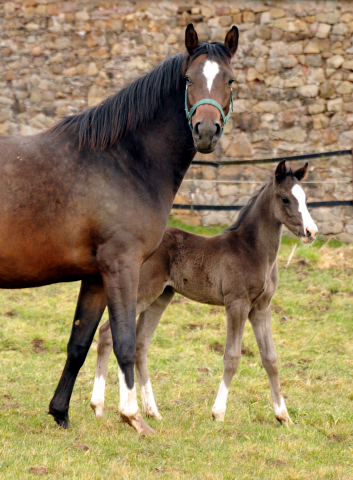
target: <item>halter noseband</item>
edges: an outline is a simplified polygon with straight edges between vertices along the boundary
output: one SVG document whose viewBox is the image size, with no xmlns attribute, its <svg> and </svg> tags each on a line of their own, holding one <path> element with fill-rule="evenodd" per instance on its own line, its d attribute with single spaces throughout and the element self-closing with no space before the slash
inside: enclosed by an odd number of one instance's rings
<svg viewBox="0 0 353 480">
<path fill-rule="evenodd" d="M 193 105 L 189 111 L 188 106 L 188 85 L 186 85 L 185 94 L 185 108 L 186 114 L 191 131 L 193 130 L 191 119 L 195 112 L 198 106 L 205 104 L 209 104 L 215 106 L 220 112 L 222 119 L 223 124 L 221 134 L 223 133 L 225 126 L 229 119 L 231 112 L 233 112 L 233 99 L 232 90 L 231 88 L 230 99 L 229 110 L 226 116 L 223 110 L 219 103 L 212 99 L 203 99 Z"/>
</svg>

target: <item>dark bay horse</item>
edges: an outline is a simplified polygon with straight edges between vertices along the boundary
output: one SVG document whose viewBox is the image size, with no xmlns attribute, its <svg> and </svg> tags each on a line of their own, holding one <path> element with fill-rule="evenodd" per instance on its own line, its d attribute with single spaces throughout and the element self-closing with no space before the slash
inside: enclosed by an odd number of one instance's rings
<svg viewBox="0 0 353 480">
<path fill-rule="evenodd" d="M 137 345 L 136 368 L 145 414 L 161 419 L 155 402 L 147 368 L 147 355 L 152 336 L 163 313 L 176 292 L 192 300 L 202 303 L 226 306 L 227 334 L 224 358 L 224 370 L 223 377 L 212 412 L 213 417 L 220 421 L 224 420 L 228 392 L 231 380 L 238 367 L 241 355 L 241 346 L 245 320 L 249 318 L 257 341 L 262 361 L 268 375 L 276 418 L 288 426 L 291 422 L 280 388 L 277 359 L 272 336 L 270 302 L 278 284 L 277 256 L 280 243 L 282 224 L 306 243 L 315 239 L 317 228 L 306 207 L 305 194 L 299 182 L 306 175 L 308 164 L 295 172 L 287 171 L 283 160 L 277 167 L 274 178 L 257 194 L 250 199 L 248 203 L 240 212 L 236 223 L 219 235 L 207 238 L 173 228 L 168 228 L 157 251 L 141 268 L 138 295 L 137 311 L 140 315 L 137 324 Z M 104 393 L 108 359 L 113 346 L 109 322 L 105 322 L 100 329 L 96 373 L 91 405 L 97 417 L 102 417 L 104 410 Z"/>
<path fill-rule="evenodd" d="M 122 373 L 121 382 L 125 391 L 120 413 L 122 419 L 130 424 L 139 432 L 151 431 L 139 412 L 134 385 L 134 371 L 136 344 L 136 303 L 140 266 L 157 249 L 163 236 L 175 194 L 197 150 L 204 153 L 213 151 L 220 137 L 223 125 L 231 106 L 233 77 L 230 61 L 237 48 L 239 32 L 235 26 L 229 31 L 224 42 L 200 42 L 191 23 L 184 34 L 187 53 L 170 57 L 148 74 L 135 81 L 110 98 L 80 114 L 67 117 L 49 130 L 34 136 L 0 138 L 0 288 L 36 287 L 57 282 L 82 281 L 67 352 L 67 361 L 48 411 L 63 428 L 69 427 L 69 404 L 76 377 L 85 359 L 104 309 L 108 305 L 115 354 Z M 187 119 L 185 101 L 189 114 Z"/>
</svg>

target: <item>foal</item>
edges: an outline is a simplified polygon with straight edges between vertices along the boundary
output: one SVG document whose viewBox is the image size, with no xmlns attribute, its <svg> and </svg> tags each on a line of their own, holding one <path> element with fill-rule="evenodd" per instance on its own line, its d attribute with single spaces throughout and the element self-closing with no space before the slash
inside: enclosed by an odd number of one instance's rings
<svg viewBox="0 0 353 480">
<path fill-rule="evenodd" d="M 278 284 L 277 256 L 281 238 L 282 223 L 305 243 L 312 242 L 317 232 L 317 228 L 306 207 L 305 194 L 299 182 L 307 174 L 308 164 L 294 172 L 286 170 L 285 160 L 278 164 L 274 176 L 260 192 L 252 197 L 240 213 L 237 222 L 219 235 L 208 238 L 189 233 L 175 228 L 167 228 L 161 244 L 156 252 L 141 268 L 138 295 L 138 307 L 136 369 L 145 413 L 156 418 L 161 418 L 154 399 L 147 368 L 147 355 L 151 339 L 163 313 L 176 292 L 192 300 L 202 303 L 225 306 L 227 317 L 227 334 L 224 358 L 224 374 L 212 412 L 215 420 L 224 421 L 227 397 L 232 377 L 236 371 L 241 357 L 241 345 L 245 321 L 249 318 L 257 341 L 263 365 L 268 375 L 276 418 L 287 426 L 292 423 L 285 405 L 279 382 L 277 359 L 272 336 L 270 302 Z M 96 374 L 91 404 L 96 416 L 102 417 L 104 409 L 104 392 L 108 359 L 113 346 L 108 320 L 100 327 Z"/>
</svg>

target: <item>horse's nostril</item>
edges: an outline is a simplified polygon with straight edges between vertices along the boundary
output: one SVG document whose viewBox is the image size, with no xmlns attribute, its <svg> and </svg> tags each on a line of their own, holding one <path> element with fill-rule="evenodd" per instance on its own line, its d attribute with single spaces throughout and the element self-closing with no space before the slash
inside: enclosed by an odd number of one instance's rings
<svg viewBox="0 0 353 480">
<path fill-rule="evenodd" d="M 194 136 L 198 136 L 196 137 L 200 138 L 199 129 L 199 125 L 200 127 L 201 122 L 197 122 L 194 127 Z"/>
<path fill-rule="evenodd" d="M 311 233 L 307 228 L 306 233 L 306 237 L 309 238 L 313 235 Z"/>
<path fill-rule="evenodd" d="M 216 131 L 214 135 L 214 138 L 219 138 L 221 135 L 221 127 L 219 123 L 215 123 L 216 129 Z"/>
</svg>

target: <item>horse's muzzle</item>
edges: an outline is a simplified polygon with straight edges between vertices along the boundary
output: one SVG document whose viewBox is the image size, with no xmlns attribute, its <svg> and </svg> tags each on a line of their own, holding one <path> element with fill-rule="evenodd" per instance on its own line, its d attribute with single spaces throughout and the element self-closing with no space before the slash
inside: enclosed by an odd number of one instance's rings
<svg viewBox="0 0 353 480">
<path fill-rule="evenodd" d="M 210 122 L 200 121 L 195 124 L 192 132 L 195 148 L 201 153 L 209 153 L 213 152 L 222 133 L 221 125 L 217 122 Z"/>
</svg>

